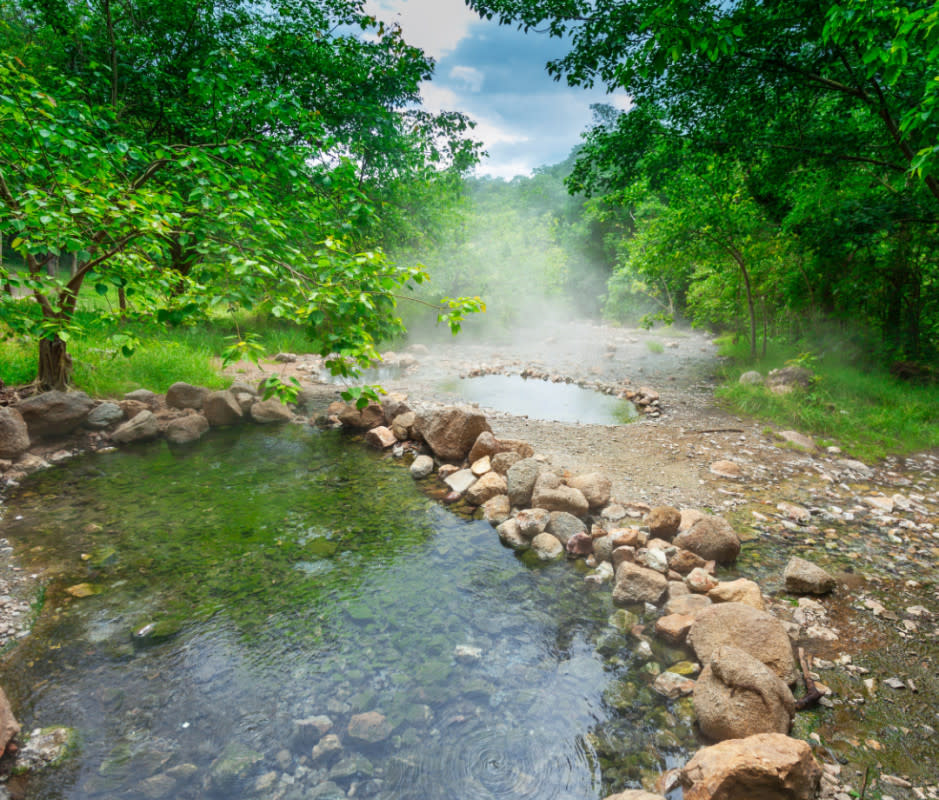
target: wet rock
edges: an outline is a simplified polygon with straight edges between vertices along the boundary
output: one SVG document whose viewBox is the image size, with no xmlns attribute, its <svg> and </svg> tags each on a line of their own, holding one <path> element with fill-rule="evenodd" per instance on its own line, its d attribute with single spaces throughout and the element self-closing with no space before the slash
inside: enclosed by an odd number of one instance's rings
<svg viewBox="0 0 939 800">
<path fill-rule="evenodd" d="M 384 715 L 376 711 L 372 711 L 354 715 L 349 719 L 347 734 L 349 738 L 370 744 L 374 744 L 383 741 L 389 737 L 393 729 L 391 724 Z"/>
<path fill-rule="evenodd" d="M 169 422 L 164 433 L 166 440 L 173 444 L 183 444 L 199 440 L 209 429 L 209 423 L 202 414 L 189 414 Z"/>
<path fill-rule="evenodd" d="M 497 526 L 496 530 L 502 543 L 507 546 L 519 551 L 530 549 L 531 545 L 529 539 L 521 534 L 518 523 L 515 519 L 507 519 L 506 521 Z"/>
<path fill-rule="evenodd" d="M 647 603 L 658 604 L 667 589 L 667 580 L 661 573 L 627 562 L 622 562 L 616 570 L 612 597 L 614 605 L 620 606 L 641 603 Z"/>
<path fill-rule="evenodd" d="M 465 493 L 476 481 L 475 477 L 469 469 L 463 469 L 452 473 L 444 478 L 444 482 L 455 492 L 461 495 Z"/>
<path fill-rule="evenodd" d="M 15 459 L 29 448 L 30 442 L 27 424 L 18 410 L 10 407 L 0 407 L 0 458 L 7 459 Z"/>
<path fill-rule="evenodd" d="M 516 516 L 516 520 L 518 524 L 520 533 L 527 538 L 530 539 L 542 532 L 546 530 L 552 518 L 552 513 L 544 509 L 526 509 L 519 512 Z M 577 526 L 575 532 L 583 529 L 583 523 L 575 518 L 571 518 L 577 521 Z M 569 536 L 565 536 L 554 534 L 564 543 Z"/>
<path fill-rule="evenodd" d="M 785 567 L 784 576 L 786 590 L 792 593 L 799 594 L 805 593 L 818 595 L 825 594 L 833 590 L 837 584 L 834 577 L 820 567 L 804 559 L 793 556 Z"/>
<path fill-rule="evenodd" d="M 482 518 L 495 527 L 510 518 L 511 510 L 508 495 L 502 494 L 491 498 L 482 504 Z"/>
<path fill-rule="evenodd" d="M 413 429 L 417 415 L 411 411 L 395 416 L 391 424 L 391 429 L 395 436 L 400 441 L 406 441 L 413 438 Z"/>
<path fill-rule="evenodd" d="M 560 557 L 564 554 L 564 546 L 561 541 L 551 534 L 546 532 L 536 535 L 531 541 L 531 548 L 537 555 L 540 560 L 545 561 L 554 560 Z"/>
<path fill-rule="evenodd" d="M 609 503 L 612 487 L 610 479 L 598 472 L 569 477 L 565 482 L 569 486 L 581 492 L 587 502 L 590 509 L 601 509 Z"/>
<path fill-rule="evenodd" d="M 506 481 L 504 477 L 495 472 L 487 472 L 474 483 L 469 488 L 466 492 L 466 498 L 472 505 L 481 505 L 490 499 L 497 496 L 504 495 L 507 489 Z"/>
<path fill-rule="evenodd" d="M 568 539 L 565 545 L 565 549 L 568 555 L 577 557 L 589 555 L 593 553 L 593 538 L 585 531 L 581 531 Z"/>
<path fill-rule="evenodd" d="M 233 393 L 226 391 L 211 392 L 205 396 L 203 403 L 203 413 L 211 427 L 218 427 L 238 424 L 243 421 L 244 413 L 241 406 Z"/>
<path fill-rule="evenodd" d="M 738 739 L 761 733 L 788 733 L 795 713 L 795 701 L 788 687 L 768 666 L 741 649 L 725 644 L 715 651 L 701 673 L 694 691 L 694 706 L 700 728 L 707 737 L 715 741 Z"/>
<path fill-rule="evenodd" d="M 383 450 L 396 444 L 397 440 L 391 429 L 385 426 L 377 426 L 367 431 L 364 438 L 365 443 L 374 449 Z M 257 406 L 252 409 L 252 413 Z"/>
<path fill-rule="evenodd" d="M 144 410 L 128 421 L 119 426 L 111 435 L 112 440 L 121 444 L 154 439 L 160 434 L 159 423 L 155 415 L 150 410 Z"/>
<path fill-rule="evenodd" d="M 693 615 L 677 614 L 669 614 L 656 620 L 655 627 L 655 631 L 657 636 L 667 643 L 678 646 L 684 644 L 688 633 L 695 619 Z"/>
<path fill-rule="evenodd" d="M 333 720 L 326 715 L 317 715 L 301 719 L 294 720 L 291 740 L 293 745 L 298 748 L 308 748 L 314 745 L 333 728 Z"/>
<path fill-rule="evenodd" d="M 647 792 L 643 790 L 627 790 L 607 797 L 603 800 L 666 800 L 663 796 Z"/>
<path fill-rule="evenodd" d="M 649 528 L 650 534 L 654 537 L 669 541 L 673 539 L 678 532 L 681 521 L 681 513 L 678 509 L 671 506 L 658 506 L 651 509 L 645 520 Z"/>
<path fill-rule="evenodd" d="M 166 393 L 166 405 L 172 408 L 201 410 L 206 395 L 210 392 L 207 388 L 193 385 L 183 382 L 178 382 L 171 385 Z"/>
<path fill-rule="evenodd" d="M 110 402 L 102 402 L 93 409 L 89 414 L 84 423 L 85 427 L 95 430 L 102 430 L 110 426 L 123 420 L 125 416 L 123 409 L 118 404 Z"/>
<path fill-rule="evenodd" d="M 476 409 L 464 406 L 454 406 L 418 415 L 415 425 L 415 431 L 439 458 L 450 461 L 461 461 L 466 458 L 480 434 L 491 429 L 484 415 Z"/>
<path fill-rule="evenodd" d="M 733 461 L 727 460 L 719 460 L 712 463 L 709 468 L 711 473 L 719 477 L 730 479 L 740 479 L 743 475 L 740 465 Z"/>
<path fill-rule="evenodd" d="M 684 800 L 740 800 L 744 798 L 764 800 L 814 800 L 820 783 L 821 771 L 807 743 L 778 733 L 767 733 L 740 739 L 731 739 L 700 750 L 681 770 L 681 783 L 684 789 Z"/>
<path fill-rule="evenodd" d="M 412 477 L 419 480 L 425 478 L 433 472 L 434 468 L 434 463 L 433 458 L 427 455 L 418 455 L 411 464 L 409 469 Z"/>
<path fill-rule="evenodd" d="M 536 482 L 544 467 L 541 463 L 532 458 L 524 458 L 512 465 L 508 470 L 506 475 L 507 481 L 507 492 L 512 506 L 518 508 L 526 508 L 531 506 L 531 499 Z"/>
<path fill-rule="evenodd" d="M 160 798 L 168 797 L 176 789 L 177 781 L 171 776 L 164 773 L 159 773 L 140 782 L 138 788 L 141 794 L 149 800 L 160 800 Z"/>
<path fill-rule="evenodd" d="M 597 566 L 595 570 L 585 576 L 584 581 L 598 585 L 612 581 L 615 573 L 612 565 L 608 562 L 602 562 Z"/>
<path fill-rule="evenodd" d="M 698 614 L 688 636 L 688 641 L 701 663 L 708 663 L 715 652 L 724 645 L 731 645 L 745 651 L 769 667 L 789 686 L 795 681 L 796 672 L 791 643 L 785 628 L 781 622 L 770 614 L 741 603 L 730 602 L 716 604 Z"/>
<path fill-rule="evenodd" d="M 293 413 L 287 405 L 276 398 L 273 397 L 266 400 L 260 400 L 252 405 L 248 413 L 252 420 L 259 424 L 268 424 L 290 422 L 293 418 Z"/>
<path fill-rule="evenodd" d="M 693 524 L 688 530 L 678 534 L 674 540 L 674 544 L 695 554 L 706 560 L 713 560 L 721 564 L 728 564 L 734 562 L 740 550 L 740 541 L 730 524 L 721 517 L 708 515 L 703 517 Z"/>
<path fill-rule="evenodd" d="M 28 429 L 28 434 L 31 439 L 46 438 L 67 435 L 83 424 L 94 406 L 94 401 L 83 392 L 74 391 L 70 392 L 50 391 L 35 395 L 19 402 L 14 408 L 20 414 Z"/>
<path fill-rule="evenodd" d="M 10 741 L 21 729 L 21 728 L 14 715 L 11 707 L 3 689 L 0 687 L 0 753 L 1 755 Z"/>
<path fill-rule="evenodd" d="M 764 610 L 764 606 L 761 589 L 756 582 L 743 578 L 732 581 L 720 582 L 706 593 L 708 598 L 715 603 L 730 602 L 739 602 L 760 610 Z"/>
<path fill-rule="evenodd" d="M 562 510 L 549 512 L 549 520 L 544 530 L 559 539 L 562 544 L 566 544 L 572 536 L 582 532 L 587 532 L 584 523 L 576 516 L 568 512 Z M 532 509 L 533 512 L 543 511 L 546 509 Z"/>
<path fill-rule="evenodd" d="M 588 503 L 582 492 L 577 489 L 564 485 L 558 476 L 550 472 L 543 472 L 536 480 L 532 493 L 531 506 L 553 511 L 563 511 L 581 517 L 585 516 L 589 509 Z"/>
<path fill-rule="evenodd" d="M 353 754 L 349 756 L 341 759 L 329 770 L 327 777 L 329 781 L 343 781 L 357 777 L 370 777 L 375 774 L 375 769 L 372 763 L 366 758 L 360 754 Z"/>
<path fill-rule="evenodd" d="M 312 749 L 311 756 L 313 762 L 318 762 L 323 760 L 327 760 L 339 753 L 343 750 L 341 741 L 337 735 L 333 734 L 326 734 L 322 738 Z"/>
<path fill-rule="evenodd" d="M 15 771 L 19 773 L 24 772 L 32 772 L 45 768 L 58 766 L 75 752 L 78 742 L 78 735 L 75 729 L 67 727 L 47 727 L 32 730 L 24 744 L 19 749 L 16 756 Z"/>
</svg>

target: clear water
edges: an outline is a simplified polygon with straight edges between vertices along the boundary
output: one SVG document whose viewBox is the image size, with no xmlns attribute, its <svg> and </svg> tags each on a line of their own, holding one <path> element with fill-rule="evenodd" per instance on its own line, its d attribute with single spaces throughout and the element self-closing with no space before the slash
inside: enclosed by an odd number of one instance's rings
<svg viewBox="0 0 939 800">
<path fill-rule="evenodd" d="M 32 635 L 5 657 L 0 678 L 26 731 L 37 725 L 71 725 L 80 733 L 80 751 L 67 765 L 32 777 L 16 786 L 25 798 L 72 800 L 83 798 L 315 798 L 587 800 L 633 786 L 684 759 L 693 744 L 688 712 L 651 692 L 652 674 L 633 655 L 635 640 L 612 625 L 609 587 L 591 588 L 575 565 L 530 566 L 501 544 L 488 524 L 455 516 L 420 493 L 403 465 L 365 450 L 336 433 L 292 426 L 214 433 L 195 448 L 172 450 L 164 442 L 86 457 L 39 475 L 8 502 L 3 527 L 28 569 L 47 569 L 45 605 Z M 346 735 L 352 715 L 370 710 L 384 714 L 392 731 L 385 740 L 367 746 Z M 317 762 L 311 756 L 318 736 L 295 721 L 328 715 L 343 751 Z M 87 582 L 96 594 L 76 599 L 65 589 Z M 457 658 L 459 645 L 478 648 L 479 659 Z M 662 664 L 679 656 L 660 652 Z"/>
<path fill-rule="evenodd" d="M 515 415 L 527 416 L 532 419 L 589 424 L 617 424 L 632 421 L 638 417 L 638 413 L 632 403 L 572 384 L 524 378 L 517 375 L 493 374 L 459 380 L 450 387 L 467 401 L 478 403 L 482 406 Z"/>
</svg>

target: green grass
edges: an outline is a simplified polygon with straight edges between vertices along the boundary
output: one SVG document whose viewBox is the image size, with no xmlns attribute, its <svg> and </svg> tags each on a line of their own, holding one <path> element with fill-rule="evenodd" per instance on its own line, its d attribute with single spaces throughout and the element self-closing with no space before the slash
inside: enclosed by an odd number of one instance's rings
<svg viewBox="0 0 939 800">
<path fill-rule="evenodd" d="M 652 353 L 656 354 L 660 354 L 664 353 L 665 348 L 663 343 L 657 340 L 646 340 L 646 346 L 648 350 Z"/>
<path fill-rule="evenodd" d="M 829 352 L 813 357 L 793 346 L 772 346 L 766 358 L 756 364 L 748 363 L 746 342 L 736 345 L 724 341 L 721 346 L 721 353 L 734 360 L 726 372 L 726 381 L 716 395 L 733 410 L 774 424 L 779 427 L 795 429 L 813 436 L 822 444 L 836 444 L 846 453 L 862 459 L 876 460 L 892 454 L 900 455 L 939 447 L 939 386 L 918 386 L 896 379 L 884 370 L 869 365 L 849 362 L 847 358 Z M 813 387 L 783 395 L 773 394 L 763 386 L 741 385 L 738 381 L 739 374 L 750 369 L 757 369 L 765 376 L 770 369 L 784 366 L 789 360 L 802 361 L 817 374 Z"/>
</svg>

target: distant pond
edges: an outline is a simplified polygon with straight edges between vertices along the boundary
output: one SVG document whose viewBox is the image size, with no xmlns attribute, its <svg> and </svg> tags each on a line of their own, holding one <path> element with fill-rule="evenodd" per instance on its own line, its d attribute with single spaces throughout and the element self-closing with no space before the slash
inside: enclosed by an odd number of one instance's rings
<svg viewBox="0 0 939 800">
<path fill-rule="evenodd" d="M 185 798 L 323 800 L 356 796 L 386 800 L 588 800 L 630 787 L 683 761 L 694 746 L 688 702 L 666 701 L 650 689 L 657 667 L 637 654 L 628 616 L 612 607 L 609 587 L 591 587 L 577 564 L 532 565 L 502 546 L 489 524 L 459 517 L 427 498 L 400 463 L 367 450 L 338 433 L 288 426 L 213 432 L 195 448 L 173 449 L 161 442 L 77 459 L 31 478 L 5 506 L 3 526 L 25 568 L 50 570 L 43 609 L 32 634 L 4 658 L 1 679 L 24 727 L 66 725 L 78 729 L 81 748 L 70 762 L 10 787 L 35 800 Z M 655 661 L 664 666 L 680 657 L 653 644 Z"/>
</svg>

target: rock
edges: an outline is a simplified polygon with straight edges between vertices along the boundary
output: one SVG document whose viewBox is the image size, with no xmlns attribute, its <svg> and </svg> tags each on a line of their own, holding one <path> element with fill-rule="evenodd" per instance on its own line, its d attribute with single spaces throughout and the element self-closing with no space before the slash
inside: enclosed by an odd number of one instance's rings
<svg viewBox="0 0 939 800">
<path fill-rule="evenodd" d="M 21 414 L 16 408 L 6 407 L 0 407 L 0 458 L 7 459 L 15 459 L 29 448 L 30 442 L 27 425 Z"/>
<path fill-rule="evenodd" d="M 518 522 L 514 519 L 508 519 L 496 527 L 496 530 L 502 543 L 511 548 L 520 551 L 530 549 L 531 545 L 529 539 L 522 535 L 519 529 Z"/>
<path fill-rule="evenodd" d="M 740 550 L 740 540 L 728 522 L 721 517 L 707 515 L 695 522 L 688 530 L 678 534 L 674 540 L 674 544 L 695 554 L 706 560 L 713 560 L 721 564 L 729 564 L 735 560 Z"/>
<path fill-rule="evenodd" d="M 821 770 L 814 758 L 808 743 L 777 733 L 767 733 L 741 739 L 732 739 L 701 749 L 680 771 L 685 800 L 814 800 L 821 780 Z"/>
<path fill-rule="evenodd" d="M 609 503 L 612 487 L 612 483 L 609 478 L 598 472 L 594 472 L 568 478 L 565 482 L 570 487 L 579 490 L 587 501 L 589 508 L 594 510 L 601 509 Z"/>
<path fill-rule="evenodd" d="M 667 556 L 664 550 L 656 548 L 650 547 L 649 548 L 640 550 L 636 555 L 635 563 L 664 574 L 668 572 Z"/>
<path fill-rule="evenodd" d="M 503 475 L 507 475 L 509 469 L 523 457 L 517 452 L 503 452 L 498 453 L 491 457 L 491 466 L 493 470 Z"/>
<path fill-rule="evenodd" d="M 472 462 L 470 468 L 474 475 L 478 477 L 481 477 L 487 473 L 492 471 L 491 464 L 491 460 L 489 456 L 483 456 L 483 457 Z"/>
<path fill-rule="evenodd" d="M 118 443 L 124 444 L 137 441 L 144 441 L 156 438 L 160 433 L 159 424 L 155 415 L 150 410 L 144 410 L 128 421 L 119 426 L 111 435 L 112 440 Z"/>
<path fill-rule="evenodd" d="M 671 645 L 680 646 L 684 644 L 688 633 L 695 619 L 693 615 L 681 614 L 669 614 L 656 620 L 655 627 L 655 632 L 662 640 Z"/>
<path fill-rule="evenodd" d="M 685 582 L 689 589 L 694 593 L 707 594 L 717 586 L 719 582 L 705 569 L 699 567 L 691 570 L 685 578 Z"/>
<path fill-rule="evenodd" d="M 626 546 L 632 547 L 637 549 L 643 547 L 647 544 L 647 535 L 642 531 L 636 528 L 617 528 L 609 531 L 609 535 L 614 548 Z"/>
<path fill-rule="evenodd" d="M 3 689 L 0 687 L 0 755 L 4 752 L 8 743 L 18 734 L 21 728 L 14 715 L 11 707 Z"/>
<path fill-rule="evenodd" d="M 209 767 L 207 778 L 207 785 L 212 791 L 227 796 L 237 795 L 239 786 L 253 767 L 263 760 L 260 754 L 250 749 L 242 743 L 234 741 L 224 747 L 221 753 Z"/>
<path fill-rule="evenodd" d="M 506 473 L 507 485 L 507 492 L 511 505 L 516 508 L 530 508 L 532 495 L 536 481 L 544 468 L 541 463 L 532 458 L 524 458 L 513 464 Z"/>
<path fill-rule="evenodd" d="M 203 413 L 211 427 L 227 426 L 241 423 L 244 416 L 242 408 L 235 396 L 230 390 L 211 392 L 206 395 L 203 401 Z"/>
<path fill-rule="evenodd" d="M 556 474 L 549 472 L 543 472 L 538 477 L 532 492 L 531 506 L 553 511 L 564 511 L 580 517 L 585 516 L 590 508 L 582 492 L 577 489 L 564 485 Z"/>
<path fill-rule="evenodd" d="M 681 512 L 681 521 L 679 527 L 679 533 L 688 530 L 693 524 L 706 515 L 698 509 L 683 509 Z"/>
<path fill-rule="evenodd" d="M 719 460 L 712 463 L 709 468 L 711 473 L 720 477 L 731 479 L 738 479 L 742 477 L 742 469 L 737 463 L 729 460 Z"/>
<path fill-rule="evenodd" d="M 397 418 L 413 413 L 407 401 L 407 396 L 403 394 L 392 392 L 385 396 L 380 405 L 385 423 L 393 427 L 393 423 Z M 413 419 L 407 423 L 409 427 L 413 423 Z"/>
<path fill-rule="evenodd" d="M 19 402 L 15 408 L 26 424 L 30 439 L 58 437 L 67 435 L 83 424 L 94 406 L 94 401 L 83 392 L 74 391 L 70 392 L 50 391 L 35 395 Z"/>
<path fill-rule="evenodd" d="M 102 402 L 93 409 L 89 414 L 84 423 L 85 427 L 96 430 L 101 430 L 121 421 L 125 418 L 124 410 L 117 404 L 110 402 Z"/>
<path fill-rule="evenodd" d="M 615 570 L 622 563 L 626 562 L 635 563 L 636 555 L 636 549 L 629 546 L 613 547 L 611 554 L 611 562 Z"/>
<path fill-rule="evenodd" d="M 672 699 L 676 699 L 680 697 L 692 694 L 695 687 L 695 681 L 673 672 L 666 671 L 657 676 L 653 684 L 653 689 L 659 694 Z"/>
<path fill-rule="evenodd" d="M 808 389 L 813 381 L 814 375 L 810 369 L 798 366 L 790 366 L 785 368 L 771 370 L 767 376 L 766 383 L 771 392 L 778 394 L 786 394 L 797 388 Z"/>
<path fill-rule="evenodd" d="M 434 459 L 427 455 L 417 455 L 411 464 L 409 469 L 412 477 L 419 480 L 425 478 L 433 472 L 434 468 Z"/>
<path fill-rule="evenodd" d="M 461 469 L 447 476 L 444 481 L 453 491 L 463 495 L 477 480 L 469 469 Z"/>
<path fill-rule="evenodd" d="M 185 416 L 172 420 L 168 424 L 164 433 L 166 440 L 173 444 L 183 444 L 198 440 L 209 430 L 209 423 L 202 414 L 190 414 Z"/>
<path fill-rule="evenodd" d="M 799 594 L 814 594 L 818 595 L 825 594 L 833 590 L 836 585 L 836 579 L 822 568 L 806 560 L 794 556 L 789 561 L 784 572 L 785 587 L 788 592 Z"/>
<path fill-rule="evenodd" d="M 671 506 L 658 506 L 651 509 L 645 520 L 653 537 L 659 538 L 670 542 L 678 532 L 681 519 L 681 511 Z"/>
<path fill-rule="evenodd" d="M 586 556 L 593 553 L 593 538 L 585 531 L 581 531 L 568 539 L 565 545 L 565 549 L 569 556 Z"/>
<path fill-rule="evenodd" d="M 347 734 L 349 738 L 361 741 L 370 744 L 374 744 L 385 740 L 390 736 L 393 728 L 384 715 L 376 711 L 372 711 L 353 715 L 349 720 Z"/>
<path fill-rule="evenodd" d="M 326 759 L 333 755 L 342 751 L 342 745 L 339 737 L 335 734 L 327 734 L 313 747 L 311 755 L 313 762 L 317 762 L 321 760 Z"/>
<path fill-rule="evenodd" d="M 597 562 L 612 562 L 612 556 L 613 550 L 612 541 L 609 536 L 603 536 L 599 537 L 593 537 L 593 549 L 594 557 Z"/>
<path fill-rule="evenodd" d="M 712 740 L 738 739 L 761 733 L 788 733 L 795 713 L 795 701 L 789 689 L 773 670 L 745 651 L 730 645 L 724 645 L 715 650 L 701 674 L 694 690 L 694 704 L 696 716 L 702 732 Z"/>
<path fill-rule="evenodd" d="M 764 605 L 760 588 L 755 582 L 744 578 L 741 578 L 733 581 L 720 582 L 707 593 L 708 598 L 716 603 L 727 602 L 739 602 L 760 610 L 764 610 Z"/>
<path fill-rule="evenodd" d="M 256 402 L 250 407 L 249 414 L 252 420 L 259 424 L 268 424 L 290 422 L 293 418 L 293 413 L 287 405 L 276 398 L 273 397 L 266 400 L 261 400 Z"/>
<path fill-rule="evenodd" d="M 698 614 L 687 639 L 701 663 L 708 663 L 715 652 L 724 645 L 731 645 L 745 651 L 769 667 L 789 686 L 794 682 L 796 675 L 792 646 L 785 628 L 779 620 L 765 611 L 760 611 L 742 603 L 731 602 L 716 604 Z"/>
<path fill-rule="evenodd" d="M 166 393 L 166 405 L 172 408 L 201 410 L 204 400 L 209 391 L 207 388 L 197 386 L 182 382 L 178 382 L 171 385 Z"/>
<path fill-rule="evenodd" d="M 585 526 L 582 520 L 572 514 L 562 510 L 549 512 L 549 520 L 545 528 L 545 531 L 553 535 L 566 545 L 572 536 L 582 532 L 586 532 Z M 532 509 L 533 512 L 543 511 L 546 509 Z"/>
<path fill-rule="evenodd" d="M 603 800 L 666 800 L 663 796 L 647 792 L 643 790 L 627 790 L 607 797 Z"/>
<path fill-rule="evenodd" d="M 612 598 L 614 605 L 621 606 L 640 603 L 647 603 L 658 604 L 667 589 L 667 580 L 662 574 L 646 568 L 638 566 L 629 562 L 622 562 L 616 570 Z"/>
<path fill-rule="evenodd" d="M 797 449 L 810 452 L 816 450 L 816 444 L 813 438 L 795 431 L 788 430 L 777 433 L 778 438 L 786 443 L 791 445 Z"/>
<path fill-rule="evenodd" d="M 543 561 L 555 560 L 564 554 L 564 545 L 554 536 L 548 533 L 540 533 L 531 540 L 531 549 L 537 554 L 539 559 Z"/>
<path fill-rule="evenodd" d="M 505 495 L 507 487 L 505 478 L 497 473 L 489 471 L 476 480 L 476 481 L 466 492 L 466 497 L 469 502 L 474 505 L 481 505 L 493 497 L 501 495 Z"/>
<path fill-rule="evenodd" d="M 516 516 L 516 520 L 518 524 L 520 533 L 524 536 L 529 539 L 546 530 L 552 518 L 551 512 L 544 509 L 526 509 L 519 512 Z M 577 520 L 578 526 L 576 530 L 583 530 L 583 523 Z M 564 543 L 570 537 L 556 536 Z"/>
<path fill-rule="evenodd" d="M 466 406 L 459 407 L 455 406 L 419 415 L 415 423 L 416 431 L 439 458 L 451 461 L 461 461 L 466 458 L 480 434 L 491 429 L 483 414 L 477 410 Z"/>
<path fill-rule="evenodd" d="M 741 374 L 738 380 L 742 385 L 761 385 L 765 382 L 762 375 L 759 371 L 751 370 Z"/>
<path fill-rule="evenodd" d="M 507 494 L 503 494 L 491 498 L 482 504 L 482 515 L 485 520 L 495 527 L 511 517 L 511 509 Z"/>
<path fill-rule="evenodd" d="M 696 568 L 704 568 L 708 562 L 704 559 L 687 550 L 680 548 L 676 548 L 675 552 L 671 554 L 668 563 L 669 568 L 681 575 L 686 575 Z"/>
<path fill-rule="evenodd" d="M 382 450 L 391 447 L 397 443 L 397 439 L 391 429 L 385 426 L 377 426 L 367 431 L 364 438 L 366 444 L 376 449 Z"/>
<path fill-rule="evenodd" d="M 601 519 L 609 523 L 615 523 L 620 521 L 627 516 L 627 510 L 621 503 L 612 503 L 601 511 Z"/>
<path fill-rule="evenodd" d="M 468 458 L 471 463 L 481 458 L 486 456 L 490 457 L 499 452 L 499 443 L 493 433 L 489 430 L 484 430 L 477 438 L 469 452 Z"/>
<path fill-rule="evenodd" d="M 150 410 L 146 404 L 139 401 L 123 399 L 116 403 L 121 410 L 125 419 L 131 419 L 143 410 Z"/>
<path fill-rule="evenodd" d="M 45 768 L 58 766 L 74 753 L 78 744 L 78 735 L 76 729 L 65 727 L 34 728 L 29 734 L 26 740 L 19 749 L 16 755 L 16 771 L 25 773 L 32 772 Z"/>
<path fill-rule="evenodd" d="M 142 403 L 152 410 L 156 410 L 160 407 L 162 398 L 159 394 L 150 390 L 142 388 L 125 393 L 124 399 Z"/>
<path fill-rule="evenodd" d="M 785 501 L 783 501 L 777 504 L 777 510 L 781 512 L 790 520 L 799 524 L 806 525 L 811 521 L 811 512 L 807 509 L 801 506 Z"/>
<path fill-rule="evenodd" d="M 381 405 L 377 403 L 368 403 L 365 407 L 360 409 L 354 404 L 343 404 L 339 409 L 337 415 L 343 427 L 359 430 L 366 430 L 385 424 L 385 415 Z"/>
<path fill-rule="evenodd" d="M 400 441 L 406 441 L 413 438 L 413 429 L 417 415 L 412 411 L 408 411 L 395 417 L 392 422 L 391 428 L 396 438 Z"/>
<path fill-rule="evenodd" d="M 892 498 L 881 495 L 863 496 L 862 502 L 874 510 L 889 514 L 893 513 L 895 504 Z"/>
<path fill-rule="evenodd" d="M 709 608 L 714 604 L 706 595 L 686 593 L 670 597 L 664 607 L 665 614 L 689 615 L 696 618 L 700 613 Z"/>
</svg>

